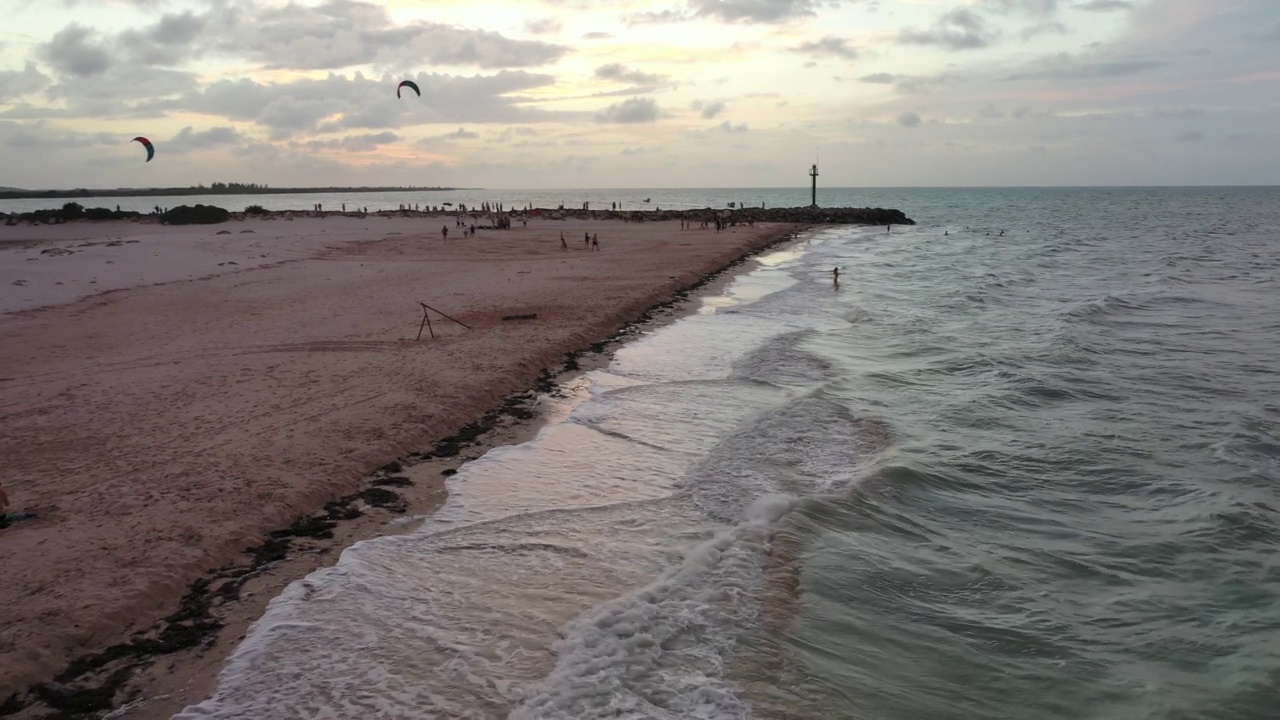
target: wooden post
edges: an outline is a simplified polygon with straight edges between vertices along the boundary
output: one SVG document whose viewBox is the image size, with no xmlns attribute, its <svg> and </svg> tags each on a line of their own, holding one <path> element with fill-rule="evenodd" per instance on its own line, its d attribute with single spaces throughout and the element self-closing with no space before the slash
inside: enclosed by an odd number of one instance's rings
<svg viewBox="0 0 1280 720">
<path fill-rule="evenodd" d="M 812 180 L 811 193 L 811 207 L 817 208 L 816 197 L 816 180 L 818 173 L 816 163 L 811 167 L 810 175 Z"/>
<path fill-rule="evenodd" d="M 434 340 L 434 332 L 430 320 L 428 311 L 434 311 L 446 318 L 468 329 L 472 329 L 468 325 L 420 301 L 418 302 L 423 309 L 424 316 L 416 339 L 420 341 L 423 328 L 427 329 Z"/>
<path fill-rule="evenodd" d="M 434 311 L 446 318 L 464 327 L 465 328 L 470 329 L 470 327 L 464 323 L 440 311 L 425 304 L 420 302 L 423 307 Z"/>
<path fill-rule="evenodd" d="M 422 323 L 420 325 L 420 329 L 416 340 L 420 340 L 423 327 L 429 326 L 429 318 L 426 304 L 420 303 L 422 306 L 424 315 Z M 431 336 L 434 340 L 434 334 L 432 329 L 431 332 Z"/>
</svg>

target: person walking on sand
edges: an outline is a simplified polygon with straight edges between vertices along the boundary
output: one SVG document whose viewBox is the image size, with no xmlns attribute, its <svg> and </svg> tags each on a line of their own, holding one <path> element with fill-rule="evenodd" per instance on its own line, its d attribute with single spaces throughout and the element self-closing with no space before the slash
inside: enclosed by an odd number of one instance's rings
<svg viewBox="0 0 1280 720">
<path fill-rule="evenodd" d="M 596 234 L 593 234 L 591 241 L 591 251 L 597 251 L 600 249 L 598 241 Z"/>
<path fill-rule="evenodd" d="M 447 242 L 447 237 L 448 231 L 447 224 L 446 226 L 442 226 L 442 237 L 444 242 Z"/>
<path fill-rule="evenodd" d="M 584 233 L 584 247 L 589 248 L 590 244 L 590 234 L 585 232 Z"/>
</svg>

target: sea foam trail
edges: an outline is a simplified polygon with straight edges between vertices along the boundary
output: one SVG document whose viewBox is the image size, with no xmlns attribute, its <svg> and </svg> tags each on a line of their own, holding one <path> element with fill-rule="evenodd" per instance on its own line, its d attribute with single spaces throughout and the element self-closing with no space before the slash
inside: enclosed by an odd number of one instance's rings
<svg viewBox="0 0 1280 720">
<path fill-rule="evenodd" d="M 567 626 L 564 639 L 556 643 L 557 665 L 543 684 L 509 715 L 514 720 L 599 717 L 726 720 L 749 717 L 750 709 L 727 674 L 741 634 L 751 632 L 762 615 L 762 558 L 767 554 L 775 523 L 792 508 L 793 497 L 768 496 L 756 499 L 741 522 L 691 550 L 680 564 L 637 592 L 603 604 Z"/>
</svg>

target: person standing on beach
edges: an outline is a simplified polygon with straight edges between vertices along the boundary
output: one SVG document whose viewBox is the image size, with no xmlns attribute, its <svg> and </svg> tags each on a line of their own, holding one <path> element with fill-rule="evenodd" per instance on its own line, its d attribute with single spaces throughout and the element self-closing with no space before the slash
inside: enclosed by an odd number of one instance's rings
<svg viewBox="0 0 1280 720">
<path fill-rule="evenodd" d="M 442 233 L 443 241 L 447 243 L 447 237 L 448 231 L 447 224 L 446 226 L 442 226 Z"/>
<path fill-rule="evenodd" d="M 590 234 L 584 232 L 584 247 L 585 247 L 589 248 L 590 244 Z"/>
<path fill-rule="evenodd" d="M 600 250 L 597 237 L 597 235 L 593 233 L 591 243 L 591 251 L 596 251 Z"/>
<path fill-rule="evenodd" d="M 838 288 L 839 284 L 839 268 L 835 267 L 832 272 L 833 280 L 833 285 Z"/>
</svg>

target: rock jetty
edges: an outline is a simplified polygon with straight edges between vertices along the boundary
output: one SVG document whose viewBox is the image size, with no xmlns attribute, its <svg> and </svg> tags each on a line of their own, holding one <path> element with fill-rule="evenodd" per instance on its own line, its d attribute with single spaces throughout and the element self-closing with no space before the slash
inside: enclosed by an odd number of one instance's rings
<svg viewBox="0 0 1280 720">
<path fill-rule="evenodd" d="M 909 225 L 917 224 L 900 210 L 879 208 L 828 208 L 820 207 L 756 208 L 749 207 L 733 209 L 704 209 L 623 211 L 568 209 L 549 210 L 536 208 L 523 213 L 532 216 L 549 217 L 553 219 L 585 219 L 594 220 L 617 219 L 636 222 L 673 220 L 712 221 L 717 217 L 730 223 L 755 222 L 768 222 L 812 224 Z"/>
<path fill-rule="evenodd" d="M 549 219 L 610 220 L 641 222 L 681 220 L 712 223 L 718 219 L 728 226 L 758 222 L 807 224 L 910 225 L 917 224 L 900 210 L 879 208 L 822 207 L 758 208 L 660 210 L 600 210 L 556 208 L 539 208 L 497 211 L 428 209 L 420 211 L 410 209 L 342 212 L 328 211 L 270 211 L 254 205 L 241 212 L 232 212 L 219 207 L 202 205 L 182 206 L 144 215 L 136 212 L 111 211 L 104 208 L 85 209 L 74 203 L 69 203 L 60 210 L 53 209 L 7 215 L 0 213 L 7 226 L 21 222 L 54 224 L 78 220 L 107 220 L 130 219 L 136 222 L 158 222 L 162 224 L 218 224 L 232 220 L 243 220 L 247 216 L 260 216 L 267 219 L 335 216 L 364 217 L 369 215 L 385 217 L 399 216 L 410 217 L 459 216 L 488 220 L 484 228 L 510 229 L 512 219 L 545 218 Z"/>
</svg>

